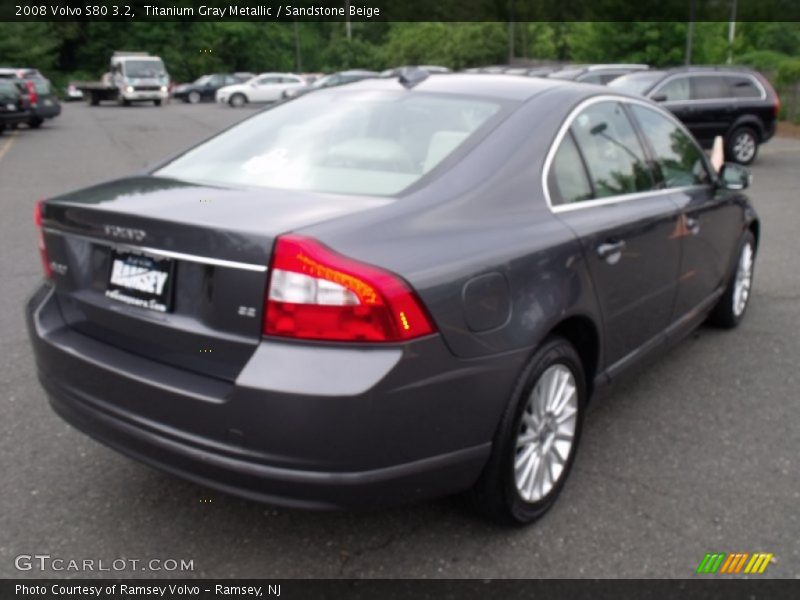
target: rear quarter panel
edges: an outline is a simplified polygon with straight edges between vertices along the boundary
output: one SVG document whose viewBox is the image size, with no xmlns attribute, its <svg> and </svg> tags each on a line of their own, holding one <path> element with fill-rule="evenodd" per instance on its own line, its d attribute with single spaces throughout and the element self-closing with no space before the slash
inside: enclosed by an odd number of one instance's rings
<svg viewBox="0 0 800 600">
<path fill-rule="evenodd" d="M 429 184 L 388 206 L 303 230 L 346 255 L 386 268 L 404 277 L 419 294 L 453 354 L 468 359 L 535 347 L 556 324 L 571 315 L 587 316 L 598 325 L 596 303 L 579 244 L 572 232 L 551 213 L 543 196 L 541 175 L 546 153 L 563 119 L 572 107 L 587 96 L 570 88 L 565 92 L 559 88 L 548 91 L 517 109 L 476 147 L 438 177 L 432 177 Z M 472 331 L 465 316 L 464 289 L 466 283 L 485 274 L 499 274 L 506 283 L 509 308 L 506 318 L 496 326 L 484 331 Z"/>
</svg>

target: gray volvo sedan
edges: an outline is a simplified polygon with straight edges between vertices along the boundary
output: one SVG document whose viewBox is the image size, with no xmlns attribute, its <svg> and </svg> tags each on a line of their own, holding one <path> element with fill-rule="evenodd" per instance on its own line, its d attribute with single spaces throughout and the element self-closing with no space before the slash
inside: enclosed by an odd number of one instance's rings
<svg viewBox="0 0 800 600">
<path fill-rule="evenodd" d="M 311 508 L 368 508 L 469 490 L 477 505 L 497 521 L 531 523 L 554 503 L 573 464 L 587 402 L 620 374 L 707 320 L 731 328 L 743 319 L 750 294 L 759 230 L 758 217 L 741 191 L 750 181 L 745 168 L 726 164 L 717 173 L 684 126 L 653 103 L 598 87 L 548 79 L 426 74 L 411 70 L 394 79 L 377 79 L 322 91 L 270 108 L 146 172 L 38 202 L 34 214 L 45 277 L 26 309 L 40 379 L 57 413 L 80 430 L 132 458 L 219 490 L 273 504 Z"/>
</svg>

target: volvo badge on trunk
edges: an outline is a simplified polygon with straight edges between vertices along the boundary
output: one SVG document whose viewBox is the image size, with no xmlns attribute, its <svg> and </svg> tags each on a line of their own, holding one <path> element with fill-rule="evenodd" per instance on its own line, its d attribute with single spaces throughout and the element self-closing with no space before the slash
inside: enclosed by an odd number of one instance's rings
<svg viewBox="0 0 800 600">
<path fill-rule="evenodd" d="M 112 225 L 105 225 L 104 228 L 105 234 L 115 238 L 138 242 L 143 240 L 146 236 L 146 232 L 143 230 L 123 227 Z"/>
</svg>

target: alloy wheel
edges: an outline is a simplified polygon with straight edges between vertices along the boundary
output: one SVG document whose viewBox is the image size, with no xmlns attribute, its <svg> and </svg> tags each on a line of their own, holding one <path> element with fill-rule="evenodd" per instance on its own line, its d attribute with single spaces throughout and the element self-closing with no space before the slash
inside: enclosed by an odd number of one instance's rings
<svg viewBox="0 0 800 600">
<path fill-rule="evenodd" d="M 526 502 L 538 502 L 551 492 L 564 473 L 575 440 L 578 412 L 578 394 L 575 376 L 565 364 L 554 364 L 545 370 L 534 385 L 523 411 L 515 444 L 514 477 L 518 493 Z"/>
<path fill-rule="evenodd" d="M 734 316 L 739 317 L 744 313 L 749 297 L 752 282 L 752 278 L 754 258 L 753 248 L 750 243 L 746 243 L 742 249 L 737 269 L 734 285 L 734 289 L 732 299 Z"/>
</svg>

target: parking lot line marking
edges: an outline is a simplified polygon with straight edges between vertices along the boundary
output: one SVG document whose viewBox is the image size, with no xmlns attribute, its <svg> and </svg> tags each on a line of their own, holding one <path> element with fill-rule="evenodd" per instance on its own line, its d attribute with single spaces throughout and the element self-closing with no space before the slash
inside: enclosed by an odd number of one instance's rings
<svg viewBox="0 0 800 600">
<path fill-rule="evenodd" d="M 0 148 L 0 161 L 2 161 L 4 157 L 8 152 L 12 145 L 17 134 L 17 131 L 14 131 L 9 137 L 8 141 L 6 142 L 4 146 Z"/>
</svg>

